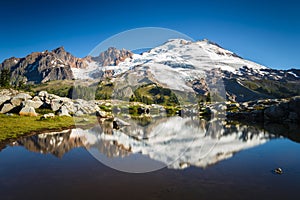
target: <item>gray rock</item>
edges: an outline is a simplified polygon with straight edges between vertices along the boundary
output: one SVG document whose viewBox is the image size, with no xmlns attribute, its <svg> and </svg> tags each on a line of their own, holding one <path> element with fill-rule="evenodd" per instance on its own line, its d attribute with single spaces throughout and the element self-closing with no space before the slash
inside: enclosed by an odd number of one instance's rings
<svg viewBox="0 0 300 200">
<path fill-rule="evenodd" d="M 22 108 L 20 112 L 19 111 L 20 116 L 37 116 L 37 113 L 36 113 L 34 108 L 29 106 L 26 106 Z"/>
<path fill-rule="evenodd" d="M 38 96 L 41 98 L 45 98 L 43 99 L 48 98 L 48 92 L 46 91 L 40 91 L 38 94 Z"/>
<path fill-rule="evenodd" d="M 28 107 L 32 107 L 36 109 L 36 108 L 40 108 L 43 104 L 43 102 L 41 101 L 25 100 L 27 101 L 23 101 L 22 103 L 23 107 L 27 106 Z"/>
<path fill-rule="evenodd" d="M 15 106 L 20 106 L 24 100 L 24 99 L 16 97 L 13 97 L 10 102 Z"/>
<path fill-rule="evenodd" d="M 72 99 L 68 99 L 68 101 L 66 101 L 62 100 L 64 101 L 63 106 L 64 106 L 68 109 L 69 113 L 75 113 L 74 103 L 70 100 Z"/>
<path fill-rule="evenodd" d="M 52 111 L 56 111 L 60 109 L 61 107 L 63 102 L 59 99 L 53 99 L 50 104 L 51 106 Z"/>
<path fill-rule="evenodd" d="M 42 101 L 40 97 L 39 96 L 35 96 L 31 99 L 34 101 Z"/>
<path fill-rule="evenodd" d="M 0 106 L 7 101 L 11 99 L 11 97 L 7 95 L 2 95 L 4 96 L 0 96 Z"/>
<path fill-rule="evenodd" d="M 53 94 L 48 94 L 47 100 L 48 98 L 50 100 L 57 99 L 61 100 L 62 98 L 60 96 Z"/>
<path fill-rule="evenodd" d="M 10 103 L 5 103 L 2 108 L 1 107 L 0 113 L 6 113 L 10 111 L 16 107 L 14 106 Z"/>
<path fill-rule="evenodd" d="M 97 111 L 96 114 L 97 117 L 104 118 L 108 118 L 109 116 L 107 112 L 103 111 Z"/>
<path fill-rule="evenodd" d="M 20 106 L 22 102 L 33 98 L 28 94 L 24 93 L 20 93 L 18 94 L 11 99 L 11 103 L 15 106 Z"/>
<path fill-rule="evenodd" d="M 81 116 L 85 114 L 80 110 L 74 113 L 76 114 L 73 115 L 77 116 Z"/>
<path fill-rule="evenodd" d="M 48 114 L 44 114 L 41 118 L 45 119 L 50 118 L 54 118 L 55 116 L 55 114 L 53 113 L 46 113 Z"/>
<path fill-rule="evenodd" d="M 71 116 L 68 111 L 68 109 L 64 106 L 60 106 L 62 107 L 58 110 L 57 114 L 60 116 Z"/>
</svg>

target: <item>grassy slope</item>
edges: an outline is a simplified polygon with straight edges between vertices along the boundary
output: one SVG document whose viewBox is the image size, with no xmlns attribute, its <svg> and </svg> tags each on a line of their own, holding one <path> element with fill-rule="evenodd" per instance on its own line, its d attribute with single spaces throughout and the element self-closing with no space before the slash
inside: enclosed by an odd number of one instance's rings
<svg viewBox="0 0 300 200">
<path fill-rule="evenodd" d="M 153 103 L 157 104 L 173 106 L 175 105 L 179 105 L 179 101 L 178 101 L 177 97 L 174 92 L 173 92 L 169 89 L 161 87 L 155 84 L 150 84 L 152 83 L 141 86 L 134 91 L 135 96 L 136 97 L 130 100 L 139 101 L 147 104 L 151 104 Z"/>
<path fill-rule="evenodd" d="M 252 90 L 261 94 L 262 94 L 277 98 L 286 98 L 298 95 L 300 95 L 300 91 L 299 82 L 284 82 L 268 80 L 254 80 L 252 81 L 242 81 L 243 84 L 248 88 Z"/>
<path fill-rule="evenodd" d="M 50 93 L 55 94 L 59 96 L 67 96 L 70 88 L 74 85 L 74 80 L 59 80 L 55 81 L 52 81 L 37 85 L 33 86 L 32 91 L 36 92 L 44 90 Z"/>
</svg>

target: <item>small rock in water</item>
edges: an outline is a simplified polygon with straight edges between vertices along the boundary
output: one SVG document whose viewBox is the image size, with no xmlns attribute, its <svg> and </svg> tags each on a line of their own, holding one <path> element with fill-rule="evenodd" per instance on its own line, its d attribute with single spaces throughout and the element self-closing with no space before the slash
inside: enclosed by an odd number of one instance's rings
<svg viewBox="0 0 300 200">
<path fill-rule="evenodd" d="M 280 168 L 277 168 L 273 171 L 277 174 L 282 174 L 283 172 L 284 171 Z"/>
</svg>

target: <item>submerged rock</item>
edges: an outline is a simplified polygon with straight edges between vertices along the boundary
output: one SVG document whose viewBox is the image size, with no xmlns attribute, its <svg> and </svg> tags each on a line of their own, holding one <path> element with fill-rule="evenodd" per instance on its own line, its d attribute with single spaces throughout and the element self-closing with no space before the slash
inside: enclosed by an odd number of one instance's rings
<svg viewBox="0 0 300 200">
<path fill-rule="evenodd" d="M 283 170 L 281 168 L 277 168 L 273 171 L 277 174 L 283 174 Z"/>
</svg>

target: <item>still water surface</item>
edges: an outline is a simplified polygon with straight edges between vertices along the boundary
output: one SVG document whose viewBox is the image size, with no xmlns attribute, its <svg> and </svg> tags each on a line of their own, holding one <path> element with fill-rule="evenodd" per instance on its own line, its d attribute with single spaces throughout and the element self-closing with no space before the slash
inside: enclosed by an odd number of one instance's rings
<svg viewBox="0 0 300 200">
<path fill-rule="evenodd" d="M 153 120 L 148 123 L 130 122 L 131 125 L 114 130 L 110 124 L 101 124 L 83 131 L 79 128 L 56 133 L 41 134 L 22 138 L 12 143 L 8 143 L 0 152 L 0 199 L 113 199 L 258 199 L 298 199 L 300 187 L 300 143 L 274 133 L 274 125 L 263 128 L 249 125 L 231 124 L 216 120 L 208 122 L 199 119 L 172 117 Z M 291 138 L 297 138 L 297 128 L 293 127 L 292 132 L 289 126 L 281 126 L 276 128 Z M 281 176 L 271 171 L 280 166 L 284 172 Z M 144 171 L 152 171 L 145 173 L 127 173 L 123 171 L 140 172 Z"/>
</svg>

